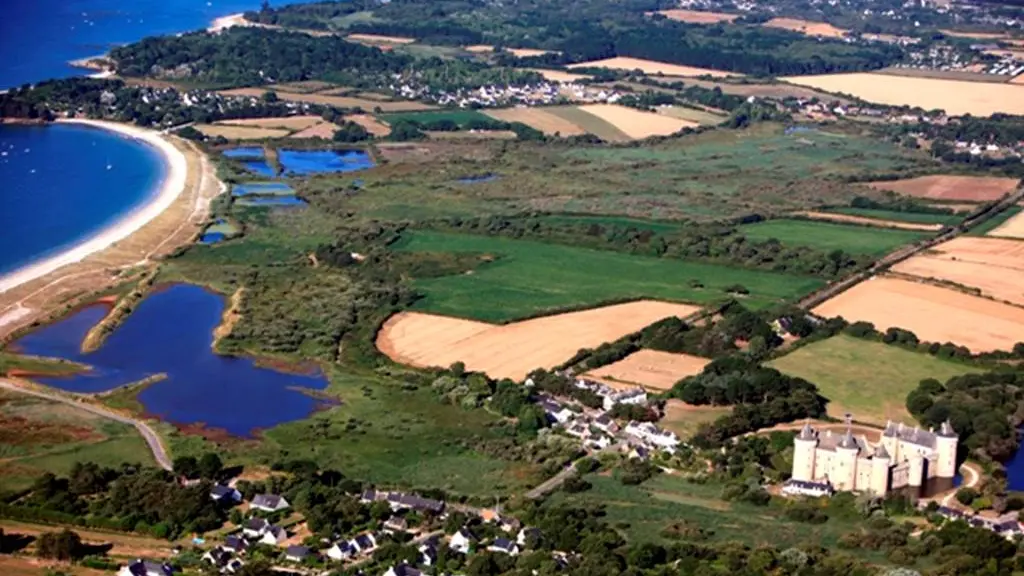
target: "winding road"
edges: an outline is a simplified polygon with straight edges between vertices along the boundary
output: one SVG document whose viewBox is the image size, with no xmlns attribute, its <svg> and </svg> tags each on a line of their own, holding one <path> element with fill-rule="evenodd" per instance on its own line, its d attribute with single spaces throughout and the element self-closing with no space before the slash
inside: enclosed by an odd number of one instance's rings
<svg viewBox="0 0 1024 576">
<path fill-rule="evenodd" d="M 172 464 L 165 447 L 156 432 L 145 422 L 141 420 L 127 417 L 98 406 L 56 394 L 28 388 L 11 380 L 0 378 L 0 388 L 18 393 L 29 395 L 70 406 L 117 422 L 134 426 L 146 442 L 155 460 L 160 467 L 168 471 L 172 470 Z"/>
</svg>

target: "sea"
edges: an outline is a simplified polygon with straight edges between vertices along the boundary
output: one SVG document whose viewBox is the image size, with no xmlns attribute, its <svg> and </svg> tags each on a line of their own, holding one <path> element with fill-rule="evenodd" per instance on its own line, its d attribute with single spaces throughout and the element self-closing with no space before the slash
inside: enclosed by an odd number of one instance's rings
<svg viewBox="0 0 1024 576">
<path fill-rule="evenodd" d="M 147 145 L 93 128 L 63 126 L 35 127 L 0 125 L 0 276 L 90 237 L 154 195 L 165 171 L 164 162 Z M 70 65 L 68 61 L 103 54 L 113 47 L 155 35 L 163 35 L 207 28 L 215 18 L 258 8 L 259 0 L 34 0 L 5 3 L 0 25 L 0 90 L 53 78 L 64 78 L 91 73 Z"/>
</svg>

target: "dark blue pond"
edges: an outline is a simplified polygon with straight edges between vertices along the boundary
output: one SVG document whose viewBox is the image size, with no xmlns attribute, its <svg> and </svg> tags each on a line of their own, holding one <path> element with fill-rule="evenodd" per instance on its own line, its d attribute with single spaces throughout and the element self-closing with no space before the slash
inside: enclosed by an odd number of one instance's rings
<svg viewBox="0 0 1024 576">
<path fill-rule="evenodd" d="M 305 201 L 294 196 L 251 196 L 240 198 L 236 203 L 241 206 L 297 206 L 306 205 Z"/>
<path fill-rule="evenodd" d="M 235 159 L 264 159 L 264 151 L 262 147 L 239 147 L 222 151 L 222 153 L 225 157 Z"/>
<path fill-rule="evenodd" d="M 350 172 L 368 169 L 375 165 L 372 159 L 367 153 L 355 150 L 351 151 L 317 150 L 295 150 L 279 149 L 278 154 L 278 159 L 286 175 L 297 175 L 301 176 L 322 173 Z"/>
<path fill-rule="evenodd" d="M 458 179 L 457 182 L 463 184 L 483 183 L 497 180 L 500 176 L 496 174 L 490 174 L 486 174 L 466 177 Z"/>
<path fill-rule="evenodd" d="M 294 195 L 294 190 L 286 184 L 277 182 L 262 182 L 256 183 L 237 184 L 232 187 L 232 195 L 237 197 L 253 195 Z"/>
<path fill-rule="evenodd" d="M 107 308 L 103 305 L 89 306 L 61 321 L 30 333 L 15 343 L 16 349 L 28 354 L 65 358 L 87 364 L 95 368 L 90 373 L 66 378 L 40 378 L 43 383 L 68 391 L 92 393 L 106 391 L 160 372 L 169 377 L 146 388 L 137 396 L 149 413 L 176 424 L 204 424 L 209 428 L 218 428 L 239 436 L 250 436 L 253 431 L 304 418 L 317 409 L 321 402 L 294 389 L 322 390 L 328 383 L 322 375 L 298 375 L 257 367 L 252 359 L 220 356 L 212 352 L 213 330 L 220 322 L 224 304 L 221 297 L 194 285 L 174 285 L 147 297 L 118 329 L 112 333 L 97 352 L 80 354 L 80 343 L 89 329 L 105 315 Z"/>
<path fill-rule="evenodd" d="M 1024 491 L 1024 449 L 1019 449 L 1012 459 L 1005 463 L 1009 490 Z"/>
<path fill-rule="evenodd" d="M 277 176 L 275 170 L 264 160 L 253 160 L 249 161 L 244 161 L 243 164 L 246 169 L 253 173 L 263 177 L 273 177 Z"/>
<path fill-rule="evenodd" d="M 217 232 L 207 232 L 202 235 L 198 241 L 202 244 L 212 244 L 217 243 L 223 241 L 226 237 L 225 233 Z"/>
</svg>

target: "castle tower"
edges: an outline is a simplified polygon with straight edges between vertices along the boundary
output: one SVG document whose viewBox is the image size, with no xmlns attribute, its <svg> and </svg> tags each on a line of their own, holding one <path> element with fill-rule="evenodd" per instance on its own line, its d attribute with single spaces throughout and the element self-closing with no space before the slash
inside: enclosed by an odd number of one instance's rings
<svg viewBox="0 0 1024 576">
<path fill-rule="evenodd" d="M 832 466 L 830 477 L 836 490 L 854 490 L 856 486 L 856 478 L 857 458 L 859 451 L 859 446 L 852 434 L 852 430 L 849 426 L 846 432 L 836 447 L 836 458 Z"/>
<path fill-rule="evenodd" d="M 935 476 L 942 478 L 950 478 L 954 477 L 957 471 L 956 458 L 957 460 L 958 436 L 947 419 L 941 426 L 936 435 L 936 444 L 937 456 Z"/>
<path fill-rule="evenodd" d="M 919 453 L 912 453 L 909 457 L 908 484 L 913 487 L 921 487 L 924 481 L 924 459 Z"/>
<path fill-rule="evenodd" d="M 870 489 L 876 496 L 883 497 L 888 493 L 890 482 L 890 467 L 891 459 L 889 454 L 883 444 L 879 444 L 874 453 L 871 466 L 872 466 L 871 474 Z"/>
<path fill-rule="evenodd" d="M 805 423 L 804 427 L 794 440 L 794 451 L 792 477 L 793 479 L 803 481 L 811 481 L 815 480 L 814 476 L 815 458 L 816 450 L 818 442 L 817 436 L 808 423 Z"/>
</svg>

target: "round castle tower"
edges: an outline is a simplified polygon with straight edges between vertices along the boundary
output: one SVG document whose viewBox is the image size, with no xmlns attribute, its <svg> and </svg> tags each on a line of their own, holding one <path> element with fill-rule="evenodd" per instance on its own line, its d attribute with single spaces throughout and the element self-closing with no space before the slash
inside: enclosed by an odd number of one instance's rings
<svg viewBox="0 0 1024 576">
<path fill-rule="evenodd" d="M 890 470 L 891 458 L 883 443 L 879 443 L 875 450 L 872 459 L 872 467 L 871 474 L 870 489 L 875 495 L 880 497 L 884 496 L 888 493 L 890 484 Z"/>
<path fill-rule="evenodd" d="M 859 451 L 859 446 L 852 434 L 850 427 L 836 446 L 836 458 L 833 463 L 830 478 L 837 490 L 856 490 L 856 478 L 857 458 Z"/>
<path fill-rule="evenodd" d="M 817 436 L 808 423 L 805 424 L 800 433 L 796 436 L 794 449 L 793 466 L 791 477 L 796 480 L 809 482 L 815 480 L 814 475 L 816 451 L 818 443 Z"/>
<path fill-rule="evenodd" d="M 948 420 L 941 425 L 939 430 L 936 434 L 936 449 L 938 453 L 935 475 L 941 478 L 953 478 L 957 471 L 956 458 L 957 460 L 958 436 Z"/>
</svg>

